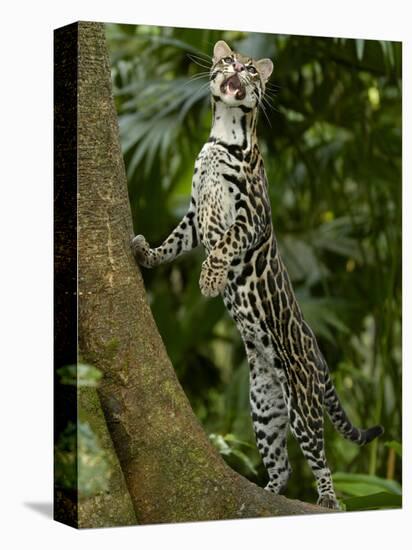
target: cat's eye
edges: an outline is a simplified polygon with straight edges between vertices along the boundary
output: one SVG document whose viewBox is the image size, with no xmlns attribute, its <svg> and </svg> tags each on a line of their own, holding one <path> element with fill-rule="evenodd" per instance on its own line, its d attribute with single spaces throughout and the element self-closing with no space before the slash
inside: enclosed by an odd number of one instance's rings
<svg viewBox="0 0 412 550">
<path fill-rule="evenodd" d="M 222 60 L 226 63 L 232 63 L 232 58 L 230 57 L 226 57 Z"/>
<path fill-rule="evenodd" d="M 250 73 L 252 74 L 256 74 L 257 72 L 256 68 L 253 66 L 248 66 L 247 68 Z"/>
</svg>

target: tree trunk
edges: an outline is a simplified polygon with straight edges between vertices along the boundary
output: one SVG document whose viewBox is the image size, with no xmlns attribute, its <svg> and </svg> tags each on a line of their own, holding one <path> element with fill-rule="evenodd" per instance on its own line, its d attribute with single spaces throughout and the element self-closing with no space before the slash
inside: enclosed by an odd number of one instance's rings
<svg viewBox="0 0 412 550">
<path fill-rule="evenodd" d="M 79 23 L 78 170 L 79 353 L 81 360 L 97 366 L 105 374 L 99 389 L 99 396 L 112 440 L 119 459 L 139 523 L 152 523 L 239 518 L 322 512 L 322 508 L 268 493 L 231 470 L 213 447 L 195 416 L 174 372 L 149 308 L 140 272 L 133 259 L 129 244 L 133 233 L 124 167 L 119 141 L 117 119 L 111 92 L 110 66 L 105 41 L 103 24 Z"/>
<path fill-rule="evenodd" d="M 97 494 L 79 499 L 77 509 L 77 528 L 93 528 L 132 525 L 137 523 L 133 506 L 127 489 L 122 471 L 110 437 L 97 393 L 94 387 L 79 387 L 78 392 L 78 422 L 87 423 L 91 428 L 104 452 L 106 461 L 110 474 L 107 490 L 100 490 Z M 77 471 L 79 478 L 88 474 L 82 472 L 83 464 L 79 451 Z M 77 441 L 81 446 L 81 436 Z"/>
</svg>

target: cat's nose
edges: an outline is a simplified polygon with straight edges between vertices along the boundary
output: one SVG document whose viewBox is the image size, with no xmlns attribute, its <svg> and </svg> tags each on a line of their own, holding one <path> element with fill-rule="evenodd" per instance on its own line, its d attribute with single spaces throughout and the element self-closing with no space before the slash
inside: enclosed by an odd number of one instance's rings
<svg viewBox="0 0 412 550">
<path fill-rule="evenodd" d="M 240 72 L 244 70 L 245 70 L 245 66 L 241 63 L 237 61 L 236 60 L 233 64 L 235 71 Z"/>
</svg>

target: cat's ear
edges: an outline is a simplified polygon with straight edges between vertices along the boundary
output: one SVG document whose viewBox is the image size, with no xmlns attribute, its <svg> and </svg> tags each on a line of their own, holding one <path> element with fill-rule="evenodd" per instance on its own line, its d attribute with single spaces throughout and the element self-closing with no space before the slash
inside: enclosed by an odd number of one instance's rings
<svg viewBox="0 0 412 550">
<path fill-rule="evenodd" d="M 266 83 L 272 73 L 273 69 L 273 63 L 270 59 L 266 58 L 258 61 L 257 61 L 256 65 L 262 79 L 264 83 Z"/>
<path fill-rule="evenodd" d="M 228 56 L 232 55 L 232 51 L 228 45 L 224 41 L 220 40 L 215 44 L 213 54 L 213 58 L 215 62 L 227 56 Z"/>
</svg>

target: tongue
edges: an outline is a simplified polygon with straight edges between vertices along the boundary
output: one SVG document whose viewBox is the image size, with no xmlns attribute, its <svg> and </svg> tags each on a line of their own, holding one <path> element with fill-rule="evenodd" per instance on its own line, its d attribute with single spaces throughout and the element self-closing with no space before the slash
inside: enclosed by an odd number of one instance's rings
<svg viewBox="0 0 412 550">
<path fill-rule="evenodd" d="M 230 78 L 227 82 L 227 88 L 230 93 L 234 94 L 241 89 L 241 84 L 238 76 L 234 74 L 234 76 Z"/>
</svg>

